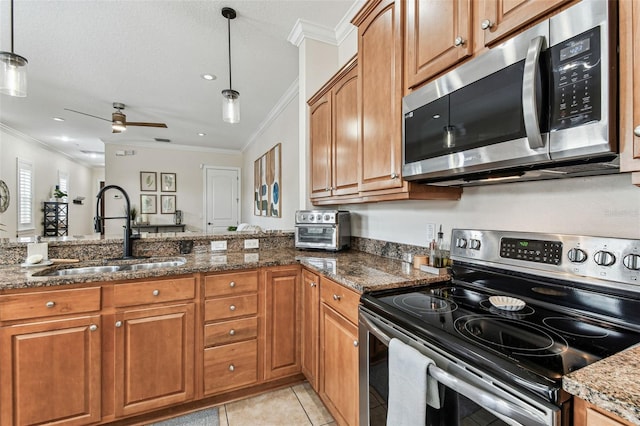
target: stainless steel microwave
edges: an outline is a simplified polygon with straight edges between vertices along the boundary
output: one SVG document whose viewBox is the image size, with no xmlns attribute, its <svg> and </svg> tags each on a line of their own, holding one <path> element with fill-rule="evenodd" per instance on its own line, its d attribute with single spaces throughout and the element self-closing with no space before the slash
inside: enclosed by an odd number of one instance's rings
<svg viewBox="0 0 640 426">
<path fill-rule="evenodd" d="M 445 185 L 469 185 L 520 180 L 534 180 L 619 172 L 616 132 L 616 55 L 615 3 L 601 0 L 585 0 L 491 49 L 403 98 L 403 176 L 406 180 Z"/>
<path fill-rule="evenodd" d="M 295 247 L 305 249 L 314 249 L 332 251 L 338 251 L 350 247 L 351 232 L 350 221 L 350 214 L 348 211 L 334 210 L 301 210 L 296 212 L 295 235 Z"/>
</svg>

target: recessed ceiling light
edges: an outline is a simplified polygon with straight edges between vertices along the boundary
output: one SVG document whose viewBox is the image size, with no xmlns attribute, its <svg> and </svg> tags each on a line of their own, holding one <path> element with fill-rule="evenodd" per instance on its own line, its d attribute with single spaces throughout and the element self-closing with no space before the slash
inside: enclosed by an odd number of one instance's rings
<svg viewBox="0 0 640 426">
<path fill-rule="evenodd" d="M 217 77 L 215 75 L 209 74 L 203 74 L 201 77 L 206 80 L 210 80 L 208 81 L 215 80 Z"/>
<path fill-rule="evenodd" d="M 53 120 L 56 121 L 62 122 L 66 120 L 65 119 L 60 117 L 53 117 Z"/>
<path fill-rule="evenodd" d="M 200 137 L 206 136 L 206 133 L 204 133 L 200 132 L 199 134 L 198 132 L 198 136 L 202 136 Z"/>
</svg>

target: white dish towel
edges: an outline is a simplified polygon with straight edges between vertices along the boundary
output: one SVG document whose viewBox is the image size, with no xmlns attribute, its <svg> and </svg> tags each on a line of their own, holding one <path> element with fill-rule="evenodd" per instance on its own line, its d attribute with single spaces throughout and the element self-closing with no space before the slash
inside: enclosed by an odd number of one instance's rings
<svg viewBox="0 0 640 426">
<path fill-rule="evenodd" d="M 389 346 L 389 390 L 387 420 L 387 426 L 424 426 L 426 422 L 426 410 L 427 404 L 435 408 L 440 408 L 438 382 L 427 374 L 429 365 L 433 363 L 431 359 L 423 355 L 417 350 L 397 339 L 392 337 Z"/>
</svg>

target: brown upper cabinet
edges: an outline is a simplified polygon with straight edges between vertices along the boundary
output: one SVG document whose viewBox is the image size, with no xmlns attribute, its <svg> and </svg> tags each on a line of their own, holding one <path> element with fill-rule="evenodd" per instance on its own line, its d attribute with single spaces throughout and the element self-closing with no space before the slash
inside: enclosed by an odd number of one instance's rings
<svg viewBox="0 0 640 426">
<path fill-rule="evenodd" d="M 358 147 L 357 77 L 358 71 L 355 56 L 313 97 L 309 100 L 310 110 L 311 160 L 311 200 L 331 197 L 358 196 L 358 181 L 357 168 L 354 161 L 357 157 Z"/>
<path fill-rule="evenodd" d="M 638 39 L 640 35 L 640 2 L 634 1 L 620 1 L 619 5 L 620 59 L 619 80 L 620 88 L 620 120 L 619 137 L 621 157 L 621 171 L 632 172 L 632 181 L 635 185 L 640 186 L 640 43 Z"/>
<path fill-rule="evenodd" d="M 454 65 L 473 54 L 473 49 L 471 25 L 473 21 L 472 6 L 472 0 L 408 0 L 405 4 L 406 21 L 405 30 L 405 87 L 410 89 Z"/>
</svg>

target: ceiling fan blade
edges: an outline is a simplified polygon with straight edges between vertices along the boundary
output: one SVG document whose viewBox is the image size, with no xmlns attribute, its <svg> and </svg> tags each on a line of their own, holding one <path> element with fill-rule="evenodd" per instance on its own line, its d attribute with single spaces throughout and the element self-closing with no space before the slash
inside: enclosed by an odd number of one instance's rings
<svg viewBox="0 0 640 426">
<path fill-rule="evenodd" d="M 164 123 L 157 123 L 137 122 L 131 122 L 127 121 L 125 126 L 135 126 L 148 127 L 167 128 L 167 125 Z"/>
<path fill-rule="evenodd" d="M 63 109 L 69 111 L 76 113 L 91 117 L 106 121 L 111 122 L 112 120 L 96 116 L 82 112 L 66 108 Z"/>
</svg>

